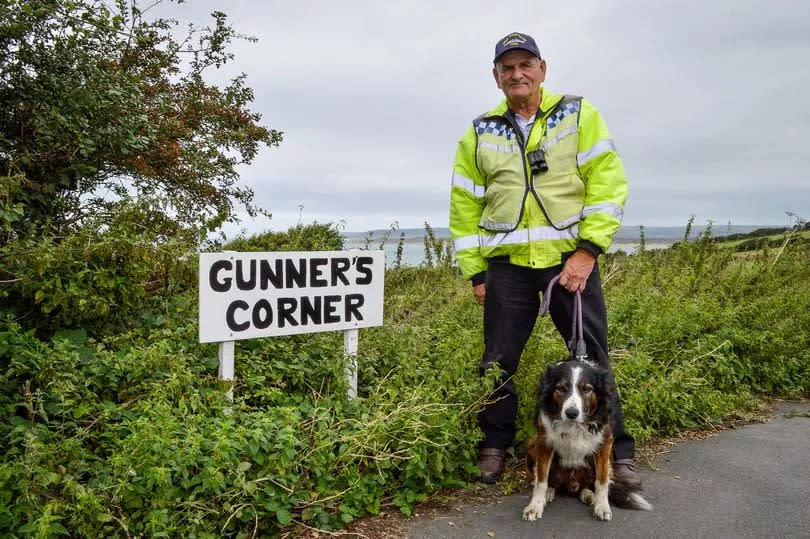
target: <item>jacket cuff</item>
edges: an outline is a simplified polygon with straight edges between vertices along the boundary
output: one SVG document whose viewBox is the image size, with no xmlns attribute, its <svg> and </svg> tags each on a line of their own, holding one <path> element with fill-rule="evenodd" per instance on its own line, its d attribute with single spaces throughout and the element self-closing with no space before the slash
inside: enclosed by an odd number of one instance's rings
<svg viewBox="0 0 810 539">
<path fill-rule="evenodd" d="M 586 251 L 596 258 L 603 252 L 601 248 L 597 245 L 590 241 L 583 239 L 578 239 L 578 248 L 582 249 Z"/>
<path fill-rule="evenodd" d="M 471 279 L 472 286 L 476 286 L 485 283 L 486 271 L 482 271 L 472 276 Z"/>
</svg>

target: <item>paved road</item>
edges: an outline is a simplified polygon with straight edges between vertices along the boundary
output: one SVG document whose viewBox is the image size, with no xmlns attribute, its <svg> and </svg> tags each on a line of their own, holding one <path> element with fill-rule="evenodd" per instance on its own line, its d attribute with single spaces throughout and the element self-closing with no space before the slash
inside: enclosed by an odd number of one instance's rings
<svg viewBox="0 0 810 539">
<path fill-rule="evenodd" d="M 642 469 L 646 495 L 655 508 L 650 512 L 613 509 L 613 521 L 600 523 L 590 515 L 588 507 L 571 498 L 558 498 L 546 506 L 542 519 L 534 522 L 522 522 L 521 513 L 529 498 L 529 491 L 499 498 L 495 504 L 470 506 L 428 518 L 411 519 L 407 537 L 417 539 L 485 538 L 592 537 L 655 537 L 757 538 L 810 537 L 810 417 L 786 417 L 786 411 L 807 413 L 810 409 L 809 403 L 788 403 L 777 406 L 775 421 L 722 432 L 718 436 L 679 444 L 657 462 L 659 470 Z"/>
</svg>

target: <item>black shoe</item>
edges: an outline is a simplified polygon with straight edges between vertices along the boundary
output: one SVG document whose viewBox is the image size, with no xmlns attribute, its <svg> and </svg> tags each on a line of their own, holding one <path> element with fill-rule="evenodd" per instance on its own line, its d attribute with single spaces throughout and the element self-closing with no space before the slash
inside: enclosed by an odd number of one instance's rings
<svg viewBox="0 0 810 539">
<path fill-rule="evenodd" d="M 642 490 L 642 483 L 640 474 L 636 470 L 636 466 L 634 461 L 631 457 L 630 459 L 622 459 L 614 461 L 613 466 L 613 473 L 615 477 L 632 488 L 638 490 Z"/>
<path fill-rule="evenodd" d="M 478 480 L 484 483 L 491 484 L 497 483 L 502 477 L 505 465 L 505 450 L 494 448 L 481 448 L 478 454 L 478 467 L 481 474 Z"/>
</svg>

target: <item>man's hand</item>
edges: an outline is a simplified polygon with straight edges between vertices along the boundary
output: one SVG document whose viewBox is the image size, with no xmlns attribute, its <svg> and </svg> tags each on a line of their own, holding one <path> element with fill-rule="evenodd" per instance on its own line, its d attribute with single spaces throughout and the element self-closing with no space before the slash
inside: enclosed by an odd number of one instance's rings
<svg viewBox="0 0 810 539">
<path fill-rule="evenodd" d="M 566 262 L 563 268 L 559 284 L 566 288 L 570 292 L 574 292 L 578 290 L 581 292 L 585 290 L 586 282 L 594 267 L 596 259 L 588 252 L 582 249 L 578 249 Z"/>
<path fill-rule="evenodd" d="M 484 305 L 486 287 L 485 283 L 481 283 L 481 284 L 473 286 L 473 292 L 476 300 L 480 305 Z"/>
</svg>

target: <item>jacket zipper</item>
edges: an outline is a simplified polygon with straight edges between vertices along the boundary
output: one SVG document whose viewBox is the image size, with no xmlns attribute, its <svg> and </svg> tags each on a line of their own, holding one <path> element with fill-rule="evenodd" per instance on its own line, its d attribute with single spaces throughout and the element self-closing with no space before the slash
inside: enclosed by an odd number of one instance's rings
<svg viewBox="0 0 810 539">
<path fill-rule="evenodd" d="M 526 157 L 525 153 L 526 149 L 523 139 L 522 132 L 516 124 L 513 118 L 512 110 L 508 110 L 503 116 L 515 131 L 517 140 L 521 150 L 521 155 L 523 166 L 524 178 L 526 186 L 515 228 L 511 230 L 513 231 L 518 228 L 524 212 L 526 199 L 529 191 L 531 191 L 549 225 L 558 231 L 566 229 L 555 226 L 548 213 L 542 201 L 530 181 L 530 177 L 526 165 Z M 540 114 L 540 119 L 536 113 L 534 122 L 528 133 L 528 139 L 538 121 L 543 122 L 543 134 L 540 140 L 542 141 L 546 131 L 545 115 L 542 114 L 542 110 L 538 108 Z M 553 107 L 552 111 L 558 107 Z"/>
<path fill-rule="evenodd" d="M 508 110 L 503 116 L 512 128 L 514 130 L 517 141 L 521 151 L 521 158 L 523 166 L 525 188 L 520 207 L 519 213 L 515 222 L 515 227 L 508 232 L 514 231 L 518 229 L 525 209 L 526 198 L 530 189 L 529 178 L 526 164 L 525 147 L 522 132 L 514 120 L 510 110 Z M 531 133 L 530 129 L 529 136 Z"/>
</svg>

